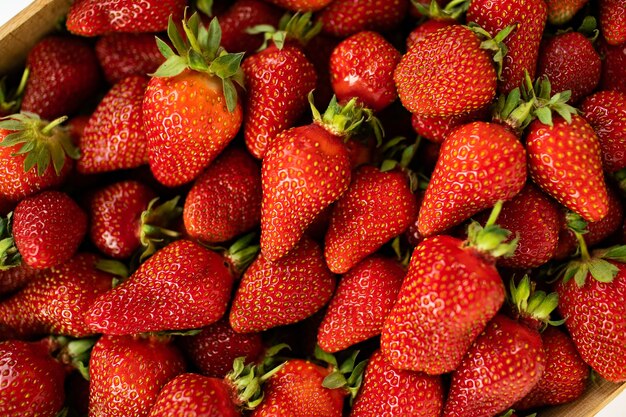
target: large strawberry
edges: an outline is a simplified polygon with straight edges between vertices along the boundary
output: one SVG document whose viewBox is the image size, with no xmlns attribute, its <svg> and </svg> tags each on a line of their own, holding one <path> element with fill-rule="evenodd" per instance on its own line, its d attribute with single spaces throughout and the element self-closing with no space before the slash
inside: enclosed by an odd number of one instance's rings
<svg viewBox="0 0 626 417">
<path fill-rule="evenodd" d="M 164 41 L 158 40 L 159 48 L 167 60 L 154 74 L 148 85 L 143 102 L 143 121 L 148 140 L 148 154 L 151 171 L 157 180 L 167 186 L 176 186 L 192 181 L 210 164 L 235 136 L 242 122 L 242 109 L 235 83 L 243 84 L 242 75 L 239 65 L 244 53 L 228 54 L 220 45 L 221 33 L 218 21 L 214 18 L 208 28 L 203 25 L 197 13 L 182 22 L 187 41 L 178 31 L 174 22 L 170 20 L 168 34 L 179 56 Z"/>
<path fill-rule="evenodd" d="M 626 40 L 626 5 L 623 1 L 617 0 L 600 0 L 600 26 L 604 39 L 611 45 L 622 45 Z"/>
<path fill-rule="evenodd" d="M 405 16 L 409 6 L 409 1 L 405 0 L 334 0 L 325 8 L 320 13 L 319 19 L 322 23 L 324 32 L 339 37 L 346 37 L 362 31 L 375 31 L 379 32 L 386 31 L 396 28 L 402 21 Z"/>
</svg>

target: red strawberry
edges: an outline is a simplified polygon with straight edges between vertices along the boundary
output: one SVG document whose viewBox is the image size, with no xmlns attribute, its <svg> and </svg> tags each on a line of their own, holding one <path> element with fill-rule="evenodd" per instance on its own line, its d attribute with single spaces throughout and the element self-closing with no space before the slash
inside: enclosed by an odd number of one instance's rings
<svg viewBox="0 0 626 417">
<path fill-rule="evenodd" d="M 576 13 L 589 1 L 587 0 L 546 0 L 548 20 L 551 24 L 558 25 L 566 23 L 573 18 Z"/>
<path fill-rule="evenodd" d="M 604 90 L 614 90 L 626 94 L 626 49 L 620 46 L 612 46 L 601 40 L 598 44 L 598 50 L 603 58 L 601 82 L 600 83 L 600 88 Z"/>
<path fill-rule="evenodd" d="M 438 161 L 429 183 L 419 212 L 418 223 L 419 232 L 425 237 L 443 231 L 467 219 L 478 212 L 493 206 L 499 200 L 511 200 L 522 188 L 526 180 L 526 157 L 524 149 L 515 134 L 500 124 L 481 122 L 474 122 L 458 128 L 451 133 L 442 145 Z"/>
<path fill-rule="evenodd" d="M 126 417 L 130 416 L 147 417 L 156 401 L 160 390 L 166 383 L 185 370 L 184 360 L 179 351 L 172 345 L 156 338 L 145 339 L 131 336 L 113 336 L 103 335 L 93 347 L 89 364 L 90 377 L 89 414 L 94 417 Z"/>
<path fill-rule="evenodd" d="M 153 72 L 163 63 L 164 59 L 156 44 L 154 34 L 150 33 L 135 34 L 119 33 L 103 36 L 99 38 L 95 46 L 95 51 L 102 69 L 107 80 L 111 85 L 115 85 L 123 79 L 131 75 L 145 75 Z"/>
<path fill-rule="evenodd" d="M 65 376 L 65 371 L 62 365 L 50 356 L 45 342 L 30 343 L 14 340 L 0 343 L 0 365 L 4 373 L 0 377 L 0 408 L 6 416 L 35 417 L 55 417 L 60 411 L 64 404 L 65 394 L 63 387 Z"/>
<path fill-rule="evenodd" d="M 443 389 L 440 377 L 409 371 L 395 369 L 380 351 L 376 351 L 370 358 L 364 376 L 363 383 L 355 400 L 349 417 L 377 417 L 388 415 L 423 417 L 439 417 L 442 411 L 444 398 Z"/>
<path fill-rule="evenodd" d="M 324 254 L 327 265 L 332 272 L 341 274 L 345 273 L 367 256 L 375 252 L 385 243 L 404 232 L 417 216 L 418 208 L 416 199 L 412 191 L 408 175 L 400 169 L 384 171 L 372 166 L 363 166 L 354 173 L 352 182 L 347 190 L 335 204 L 325 238 Z"/>
<path fill-rule="evenodd" d="M 418 26 L 410 32 L 406 39 L 406 50 L 408 51 L 413 45 L 427 37 L 430 34 L 442 28 L 452 25 L 456 23 L 454 20 L 443 20 L 429 19 L 418 25 Z"/>
<path fill-rule="evenodd" d="M 585 119 L 592 126 L 598 137 L 600 143 L 603 166 L 604 170 L 608 172 L 614 172 L 626 167 L 626 93 L 621 93 L 617 91 L 601 91 L 589 96 L 581 103 L 580 108 Z"/>
<path fill-rule="evenodd" d="M 551 124 L 545 124 L 540 120 L 532 121 L 527 130 L 526 144 L 529 172 L 534 182 L 544 191 L 565 206 L 583 217 L 586 221 L 599 221 L 606 215 L 608 210 L 608 197 L 602 169 L 600 143 L 593 129 L 581 116 L 573 115 L 570 123 L 560 116 L 555 116 Z"/>
<path fill-rule="evenodd" d="M 29 53 L 26 64 L 30 73 L 23 97 L 21 110 L 38 114 L 41 118 L 50 120 L 66 115 L 73 114 L 83 106 L 85 101 L 91 98 L 97 91 L 101 81 L 100 71 L 96 55 L 89 43 L 82 39 L 75 37 L 49 36 L 38 42 Z"/>
<path fill-rule="evenodd" d="M 476 23 L 483 28 L 492 36 L 510 25 L 516 25 L 515 29 L 504 41 L 508 51 L 503 61 L 502 74 L 498 86 L 498 92 L 503 93 L 508 93 L 521 85 L 524 80 L 526 70 L 534 80 L 535 71 L 540 44 L 547 17 L 547 6 L 543 0 L 472 0 L 467 13 L 467 21 Z"/>
<path fill-rule="evenodd" d="M 317 11 L 324 8 L 334 0 L 269 0 L 269 2 L 289 11 L 300 12 L 310 12 Z"/>
<path fill-rule="evenodd" d="M 172 14 L 175 19 L 181 18 L 186 4 L 186 0 L 148 0 L 138 3 L 132 0 L 115 0 L 103 2 L 98 0 L 77 0 L 71 6 L 67 16 L 66 25 L 68 30 L 72 33 L 83 36 L 95 36 L 118 32 L 138 33 L 143 32 L 157 32 L 165 30 L 168 24 L 168 19 Z"/>
<path fill-rule="evenodd" d="M 213 19 L 208 29 L 200 23 L 198 15 L 194 14 L 189 20 L 183 22 L 188 40 L 184 42 L 172 20 L 168 32 L 180 56 L 175 54 L 164 42 L 159 41 L 159 46 L 167 60 L 155 73 L 149 83 L 144 97 L 143 108 L 144 129 L 148 138 L 148 154 L 151 171 L 157 180 L 167 186 L 177 186 L 194 180 L 210 164 L 235 136 L 242 122 L 242 109 L 235 83 L 242 84 L 242 75 L 238 67 L 244 53 L 223 55 L 224 50 L 219 46 L 221 34 L 217 20 Z M 198 44 L 198 36 L 204 40 Z"/>
<path fill-rule="evenodd" d="M 574 104 L 594 91 L 600 80 L 601 70 L 601 60 L 589 39 L 579 32 L 569 32 L 559 34 L 545 41 L 541 46 L 537 70 L 537 77 L 548 77 L 554 94 L 567 90 L 571 90 L 570 102 Z"/>
<path fill-rule="evenodd" d="M 546 355 L 546 367 L 540 380 L 524 398 L 515 404 L 513 408 L 521 410 L 549 405 L 555 405 L 570 402 L 578 398 L 585 390 L 589 373 L 589 367 L 580 357 L 572 340 L 563 332 L 553 327 L 548 327 L 541 335 Z"/>
<path fill-rule="evenodd" d="M 149 80 L 141 75 L 131 75 L 118 83 L 107 93 L 91 116 L 82 136 L 79 141 L 81 155 L 77 163 L 77 169 L 80 173 L 87 174 L 133 168 L 140 166 L 148 162 L 147 147 L 147 139 L 144 133 L 142 113 L 142 104 L 145 90 Z"/>
<path fill-rule="evenodd" d="M 419 135 L 435 143 L 442 143 L 452 131 L 461 126 L 479 120 L 484 120 L 488 114 L 488 107 L 471 112 L 450 116 L 426 116 L 419 114 L 413 114 L 411 120 L 413 128 Z"/>
<path fill-rule="evenodd" d="M 363 260 L 342 277 L 321 323 L 318 330 L 317 340 L 320 347 L 327 352 L 336 352 L 380 334 L 384 321 L 395 301 L 406 272 L 398 262 L 388 258 L 374 255 Z"/>
<path fill-rule="evenodd" d="M 225 242 L 255 227 L 260 222 L 261 206 L 261 187 L 260 170 L 252 157 L 242 149 L 233 148 L 225 151 L 196 181 L 186 197 L 183 215 L 186 231 L 190 237 L 208 243 Z"/>
<path fill-rule="evenodd" d="M 397 97 L 393 76 L 393 72 L 401 57 L 400 53 L 383 37 L 379 33 L 368 31 L 362 31 L 342 41 L 334 50 L 330 59 L 330 68 L 333 91 L 340 102 L 346 102 L 355 96 L 359 103 L 375 111 L 379 111 L 391 104 Z"/>
<path fill-rule="evenodd" d="M 186 240 L 178 240 L 158 251 L 144 263 L 123 283 L 97 298 L 86 315 L 84 320 L 92 330 L 106 334 L 120 335 L 169 330 L 193 329 L 214 323 L 223 316 L 228 302 L 233 281 L 233 277 L 225 262 L 224 257 L 193 242 Z"/>
<path fill-rule="evenodd" d="M 286 256 L 276 261 L 271 261 L 262 254 L 251 264 L 244 274 L 234 297 L 230 313 L 230 324 L 235 331 L 244 333 L 261 331 L 278 326 L 294 323 L 305 319 L 317 311 L 329 301 L 335 287 L 335 279 L 325 265 L 319 245 L 305 236 L 296 247 Z"/>
<path fill-rule="evenodd" d="M 407 13 L 409 6 L 409 1 L 403 0 L 334 0 L 320 12 L 319 18 L 323 25 L 323 32 L 339 37 L 346 37 L 362 31 L 369 31 L 384 32 L 395 28 L 400 24 Z"/>
<path fill-rule="evenodd" d="M 91 254 L 78 254 L 62 265 L 43 272 L 35 279 L 29 282 L 24 289 L 0 303 L 0 327 L 18 337 L 23 338 L 52 333 L 77 337 L 84 337 L 93 334 L 84 321 L 84 315 L 95 299 L 111 288 L 113 276 L 97 269 L 96 265 L 98 258 Z"/>
<path fill-rule="evenodd" d="M 26 284 L 37 276 L 40 270 L 31 267 L 24 263 L 21 264 L 13 268 L 6 270 L 0 270 L 0 296 L 13 292 L 24 287 Z"/>
<path fill-rule="evenodd" d="M 626 4 L 620 0 L 600 0 L 600 28 L 603 36 L 609 45 L 622 45 L 626 40 Z"/>
</svg>

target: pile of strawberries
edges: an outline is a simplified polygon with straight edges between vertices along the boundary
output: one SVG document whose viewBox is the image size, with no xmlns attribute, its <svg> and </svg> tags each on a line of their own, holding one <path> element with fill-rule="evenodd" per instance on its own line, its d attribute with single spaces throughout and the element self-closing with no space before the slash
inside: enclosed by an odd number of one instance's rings
<svg viewBox="0 0 626 417">
<path fill-rule="evenodd" d="M 164 0 L 75 0 L 62 30 L 41 39 L 28 55 L 24 74 L 6 74 L 0 87 L 0 416 L 170 417 L 174 416 L 333 417 L 459 417 L 526 416 L 547 406 L 572 402 L 594 383 L 591 375 L 618 383 L 626 381 L 626 5 L 620 0 L 263 0 L 208 1 Z"/>
</svg>

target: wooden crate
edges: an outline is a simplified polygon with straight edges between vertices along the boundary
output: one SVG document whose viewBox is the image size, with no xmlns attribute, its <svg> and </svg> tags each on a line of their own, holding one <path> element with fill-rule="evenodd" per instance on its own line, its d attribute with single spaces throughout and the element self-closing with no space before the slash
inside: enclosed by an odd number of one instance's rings
<svg viewBox="0 0 626 417">
<path fill-rule="evenodd" d="M 27 53 L 32 46 L 47 33 L 51 31 L 67 12 L 72 0 L 36 0 L 0 29 L 0 76 L 23 65 Z M 539 413 L 539 417 L 593 417 L 625 389 L 626 384 L 615 384 L 600 380 L 591 384 L 586 393 L 577 401 L 573 403 L 548 409 Z M 626 409 L 622 415 L 626 416 Z"/>
</svg>

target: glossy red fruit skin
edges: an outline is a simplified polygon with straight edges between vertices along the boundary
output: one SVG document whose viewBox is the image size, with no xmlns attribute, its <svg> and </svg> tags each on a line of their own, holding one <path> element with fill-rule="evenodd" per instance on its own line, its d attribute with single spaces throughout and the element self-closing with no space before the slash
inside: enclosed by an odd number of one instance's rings
<svg viewBox="0 0 626 417">
<path fill-rule="evenodd" d="M 592 126 L 600 141 L 603 169 L 607 172 L 614 172 L 626 167 L 626 93 L 621 93 L 617 91 L 599 91 L 589 96 L 581 103 L 580 108 L 585 119 Z"/>
<path fill-rule="evenodd" d="M 40 271 L 31 267 L 25 263 L 20 263 L 22 264 L 4 271 L 0 271 L 0 295 L 3 295 L 11 293 L 24 287 L 28 282 L 36 277 Z"/>
<path fill-rule="evenodd" d="M 614 90 L 626 94 L 626 49 L 620 46 L 611 46 L 601 39 L 598 43 L 598 50 L 603 58 L 602 69 L 602 74 L 600 84 L 600 89 L 605 90 Z"/>
<path fill-rule="evenodd" d="M 254 362 L 261 354 L 264 348 L 260 333 L 238 333 L 233 330 L 227 319 L 223 319 L 202 329 L 199 334 L 191 336 L 184 336 L 179 339 L 179 343 L 189 359 L 199 370 L 202 375 L 217 378 L 223 378 L 232 370 L 234 360 L 238 357 L 245 357 L 245 363 Z"/>
<path fill-rule="evenodd" d="M 340 102 L 346 102 L 355 96 L 361 104 L 375 111 L 379 111 L 391 104 L 397 97 L 393 76 L 393 72 L 401 57 L 400 53 L 381 35 L 376 32 L 364 31 L 351 36 L 340 43 L 334 50 L 330 59 L 330 66 L 332 86 L 335 94 Z"/>
<path fill-rule="evenodd" d="M 528 157 L 528 167 L 531 178 L 543 191 L 571 210 L 579 214 L 587 221 L 597 221 L 602 219 L 608 211 L 608 197 L 603 175 L 599 140 L 592 127 L 580 116 L 573 115 L 571 125 L 558 115 L 553 118 L 553 126 L 546 125 L 537 119 L 530 124 L 526 131 L 526 149 Z"/>
<path fill-rule="evenodd" d="M 563 317 L 567 317 L 566 326 L 583 360 L 605 379 L 615 383 L 626 381 L 626 302 L 626 265 L 615 261 L 607 260 L 619 269 L 612 283 L 602 283 L 588 275 L 583 286 L 579 288 L 573 278 L 565 284 L 560 282 L 556 289 L 559 295 L 559 310 Z"/>
<path fill-rule="evenodd" d="M 91 116 L 79 141 L 81 155 L 76 166 L 79 173 L 89 174 L 140 167 L 148 162 L 147 147 L 147 140 L 143 127 L 142 102 L 149 79 L 142 75 L 131 75 L 121 81 L 111 88 Z"/>
<path fill-rule="evenodd" d="M 351 168 L 350 157 L 345 145 L 340 137 L 332 134 L 316 123 L 308 125 L 292 128 L 280 133 L 271 144 L 263 161 L 261 177 L 263 194 L 261 221 L 261 253 L 270 261 L 278 260 L 294 248 L 308 226 L 312 223 L 319 213 L 339 198 L 349 186 L 351 178 Z"/>
<path fill-rule="evenodd" d="M 43 269 L 59 265 L 71 258 L 76 251 L 87 231 L 87 216 L 74 200 L 66 194 L 58 191 L 44 191 L 21 201 L 14 210 L 12 231 L 15 244 L 24 262 L 35 269 Z"/>
<path fill-rule="evenodd" d="M 416 133 L 433 142 L 439 144 L 443 143 L 447 136 L 457 128 L 463 125 L 479 120 L 486 120 L 489 114 L 488 107 L 470 112 L 452 116 L 425 116 L 418 114 L 413 114 L 411 118 L 411 124 Z"/>
<path fill-rule="evenodd" d="M 341 417 L 342 413 L 345 391 L 341 389 L 327 389 L 322 386 L 322 381 L 330 372 L 329 368 L 324 368 L 307 361 L 296 359 L 287 361 L 279 371 L 267 380 L 264 386 L 264 401 L 251 413 L 251 417 L 307 417 L 312 416 Z"/>
<path fill-rule="evenodd" d="M 540 380 L 527 395 L 512 407 L 517 410 L 523 410 L 550 405 L 564 404 L 575 400 L 585 391 L 589 374 L 589 367 L 582 359 L 578 353 L 574 344 L 567 334 L 555 327 L 548 327 L 541 335 L 546 355 L 546 367 Z"/>
<path fill-rule="evenodd" d="M 332 2 L 320 12 L 319 19 L 323 25 L 322 30 L 326 33 L 340 38 L 344 38 L 362 31 L 367 31 L 384 32 L 396 28 L 401 22 L 407 13 L 409 6 L 409 1 L 403 0 L 336 0 Z"/>
<path fill-rule="evenodd" d="M 44 120 L 52 120 L 65 115 L 71 115 L 83 107 L 85 102 L 94 96 L 97 92 L 101 82 L 100 70 L 94 50 L 86 40 L 77 37 L 61 36 L 49 36 L 38 42 L 30 51 L 25 64 L 30 70 L 29 79 L 25 89 L 21 106 L 21 111 L 26 111 L 38 114 Z"/>
<path fill-rule="evenodd" d="M 384 321 L 394 304 L 406 273 L 403 267 L 395 260 L 377 255 L 373 255 L 361 261 L 342 277 L 319 327 L 317 337 L 318 345 L 326 352 L 337 352 L 381 333 Z"/>
<path fill-rule="evenodd" d="M 229 8 L 222 13 L 216 13 L 222 30 L 222 35 L 220 44 L 229 52 L 244 52 L 252 53 L 262 46 L 263 39 L 263 35 L 254 35 L 246 33 L 246 29 L 252 27 L 263 24 L 277 27 L 282 13 L 280 9 L 262 0 L 236 0 Z"/>
<path fill-rule="evenodd" d="M 114 183 L 96 191 L 91 197 L 89 203 L 90 224 L 89 235 L 91 240 L 98 249 L 107 256 L 117 259 L 125 259 L 131 257 L 141 244 L 140 239 L 141 215 L 147 208 L 151 200 L 156 198 L 156 193 L 144 184 L 133 180 L 127 180 Z"/>
<path fill-rule="evenodd" d="M 63 406 L 65 395 L 63 385 L 66 373 L 62 365 L 56 360 L 51 357 L 44 342 L 32 343 L 14 340 L 4 342 L 0 342 L 0 367 L 3 371 L 0 377 L 0 408 L 5 416 L 36 417 L 55 417 Z"/>
<path fill-rule="evenodd" d="M 139 33 L 135 34 L 127 33 L 116 33 L 100 37 L 96 43 L 95 50 L 99 62 L 105 77 L 109 84 L 114 85 L 123 79 L 131 75 L 146 75 L 154 72 L 165 59 L 159 50 L 156 43 L 154 33 Z"/>
<path fill-rule="evenodd" d="M 221 255 L 189 240 L 178 240 L 158 251 L 135 271 L 129 279 L 96 299 L 85 317 L 85 321 L 93 331 L 106 334 L 120 335 L 171 330 L 193 329 L 209 325 L 219 320 L 226 310 L 233 282 L 233 278 Z"/>
<path fill-rule="evenodd" d="M 417 200 L 411 190 L 406 173 L 400 170 L 381 172 L 379 168 L 371 166 L 362 166 L 353 175 L 353 180 L 349 188 L 340 198 L 334 206 L 325 240 L 324 254 L 327 265 L 332 272 L 342 274 L 347 272 L 360 261 L 377 250 L 388 241 L 404 232 L 418 214 Z"/>
<path fill-rule="evenodd" d="M 243 62 L 242 67 L 246 80 L 247 94 L 246 112 L 244 123 L 244 136 L 247 148 L 253 156 L 259 159 L 263 159 L 267 151 L 269 143 L 282 131 L 292 127 L 300 118 L 308 107 L 307 94 L 316 87 L 317 76 L 313 65 L 306 56 L 298 43 L 287 42 L 281 50 L 272 43 L 268 48 L 251 56 Z"/>
<path fill-rule="evenodd" d="M 241 100 L 237 100 L 237 104 L 232 114 L 227 110 L 220 79 L 189 70 L 185 70 L 179 75 L 168 78 L 152 77 L 145 92 L 143 107 L 143 118 L 145 132 L 148 138 L 148 157 L 151 170 L 155 178 L 164 185 L 171 187 L 187 183 L 195 179 L 222 151 L 234 137 L 240 128 L 243 118 Z M 184 117 L 179 113 L 187 109 Z"/>
<path fill-rule="evenodd" d="M 305 236 L 296 247 L 286 256 L 276 261 L 270 261 L 262 254 L 248 267 L 241 280 L 233 300 L 230 312 L 230 324 L 235 331 L 243 333 L 256 332 L 301 321 L 315 313 L 329 301 L 335 288 L 335 279 L 324 263 L 322 252 L 318 244 Z"/>
<path fill-rule="evenodd" d="M 114 336 L 104 335 L 96 343 L 92 351 L 89 364 L 91 378 L 90 383 L 89 407 L 90 417 L 126 417 L 130 416 L 147 417 L 162 387 L 177 375 L 185 372 L 185 363 L 181 354 L 172 344 L 154 339 L 144 339 L 133 336 Z"/>
<path fill-rule="evenodd" d="M 378 417 L 388 415 L 423 417 L 440 417 L 444 399 L 443 387 L 439 376 L 433 376 L 415 372 L 395 369 L 380 351 L 375 351 L 370 358 L 364 376 L 363 383 L 355 400 L 349 417 Z"/>
<path fill-rule="evenodd" d="M 431 33 L 435 32 L 440 29 L 451 25 L 456 24 L 456 21 L 450 20 L 442 20 L 428 19 L 416 27 L 411 31 L 407 37 L 406 42 L 406 48 L 407 52 L 414 44 L 424 39 Z"/>
<path fill-rule="evenodd" d="M 576 103 L 594 91 L 600 80 L 602 63 L 599 55 L 594 48 L 590 40 L 578 32 L 569 32 L 554 36 L 543 43 L 540 49 L 537 70 L 537 77 L 547 77 L 550 82 L 552 94 L 559 93 L 569 89 L 572 93 L 569 103 Z"/>
<path fill-rule="evenodd" d="M 600 0 L 600 27 L 602 35 L 608 44 L 618 46 L 626 42 L 626 5 L 623 1 L 617 0 Z"/>
<path fill-rule="evenodd" d="M 446 235 L 439 235 L 424 240 L 414 249 L 407 274 L 395 304 L 385 321 L 381 337 L 381 348 L 387 359 L 397 368 L 424 372 L 434 375 L 442 374 L 456 369 L 468 348 L 501 306 L 505 297 L 503 284 L 492 260 L 484 259 L 473 249 L 463 247 L 463 241 Z"/>
<path fill-rule="evenodd" d="M 547 6 L 543 0 L 475 0 L 470 3 L 467 13 L 467 22 L 475 22 L 493 36 L 510 25 L 514 24 L 518 25 L 514 30 L 504 41 L 508 51 L 504 58 L 501 79 L 498 83 L 498 91 L 505 94 L 520 86 L 524 80 L 526 70 L 534 80 L 541 39 L 547 19 Z"/>
<path fill-rule="evenodd" d="M 429 236 L 446 230 L 453 226 L 462 222 L 478 212 L 491 207 L 499 200 L 511 200 L 523 187 L 527 178 L 526 161 L 526 152 L 516 136 L 500 124 L 484 122 L 474 122 L 462 126 L 450 133 L 441 147 L 438 160 L 425 193 L 418 217 L 418 230 L 424 236 Z"/>
<path fill-rule="evenodd" d="M 546 365 L 546 358 L 540 335 L 537 331 L 501 315 L 497 315 L 487 326 L 484 331 L 475 341 L 452 376 L 452 381 L 444 411 L 443 417 L 484 417 L 496 415 L 507 410 L 517 401 L 524 397 L 540 379 Z"/>
<path fill-rule="evenodd" d="M 222 378 L 213 378 L 191 373 L 185 373 L 179 375 L 170 381 L 162 388 L 156 401 L 150 412 L 149 417 L 194 416 L 199 411 L 201 416 L 210 417 L 238 417 L 242 415 L 233 401 L 233 389 L 228 387 L 227 383 Z"/>
</svg>

